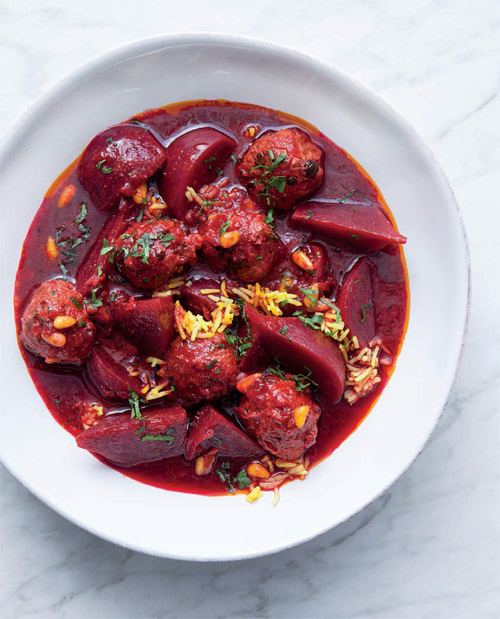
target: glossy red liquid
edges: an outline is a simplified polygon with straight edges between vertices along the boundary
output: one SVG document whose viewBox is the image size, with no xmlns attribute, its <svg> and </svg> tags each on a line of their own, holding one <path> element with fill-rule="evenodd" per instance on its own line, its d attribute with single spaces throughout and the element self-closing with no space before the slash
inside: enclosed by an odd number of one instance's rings
<svg viewBox="0 0 500 619">
<path fill-rule="evenodd" d="M 263 130 L 289 126 L 301 126 L 325 152 L 325 182 L 313 198 L 337 200 L 356 190 L 349 200 L 358 201 L 362 198 L 379 204 L 391 218 L 389 210 L 376 186 L 361 167 L 346 153 L 313 127 L 300 119 L 282 113 L 251 105 L 223 102 L 176 103 L 135 117 L 148 125 L 166 146 L 186 129 L 201 126 L 213 126 L 229 132 L 237 141 L 236 155 L 252 140 L 247 131 L 248 127 L 256 127 L 257 135 Z M 36 214 L 24 243 L 16 281 L 15 304 L 18 332 L 20 315 L 32 291 L 40 282 L 61 275 L 57 260 L 48 260 L 45 251 L 47 237 L 62 228 L 61 238 L 81 235 L 74 220 L 80 212 L 80 203 L 85 200 L 89 208 L 85 223 L 89 228 L 89 240 L 75 247 L 75 260 L 66 264 L 69 276 L 74 277 L 77 269 L 107 217 L 97 212 L 79 182 L 76 173 L 77 159 L 56 180 L 49 190 Z M 46 405 L 55 418 L 73 436 L 81 430 L 73 405 L 79 401 L 102 404 L 106 412 L 126 410 L 126 406 L 104 401 L 87 377 L 84 368 L 48 365 L 21 346 L 21 350 L 31 376 Z M 384 341 L 396 357 L 400 349 L 406 329 L 408 312 L 408 282 L 402 248 L 398 247 L 389 252 L 383 251 L 370 255 L 384 284 L 375 294 L 375 304 L 387 318 Z M 382 381 L 372 393 L 351 406 L 343 401 L 321 413 L 317 443 L 306 452 L 313 466 L 329 455 L 352 433 L 370 411 L 394 369 L 394 365 L 387 369 L 381 367 L 379 371 Z M 169 460 L 137 466 L 131 469 L 115 468 L 124 474 L 141 482 L 167 489 L 200 494 L 224 494 L 228 491 L 215 473 L 202 477 L 195 476 L 193 464 L 181 456 Z M 323 240 L 335 273 L 339 280 L 357 257 L 365 255 L 339 243 L 335 246 Z M 289 226 L 289 214 L 275 214 L 277 232 L 290 251 L 312 236 Z M 66 207 L 57 208 L 57 199 L 61 191 L 69 182 L 76 186 L 76 194 Z M 189 277 L 218 277 L 199 261 L 189 273 Z M 276 288 L 281 269 L 278 263 L 263 284 Z M 234 184 L 240 184 L 234 174 L 234 164 L 230 159 L 222 172 Z M 237 396 L 232 396 L 217 404 L 230 415 Z M 246 463 L 233 461 L 234 470 Z"/>
</svg>

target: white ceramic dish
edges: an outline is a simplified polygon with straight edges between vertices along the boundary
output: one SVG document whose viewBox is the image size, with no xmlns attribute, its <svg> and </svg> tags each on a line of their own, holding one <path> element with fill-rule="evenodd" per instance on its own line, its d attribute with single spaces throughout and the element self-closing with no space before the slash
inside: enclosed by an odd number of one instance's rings
<svg viewBox="0 0 500 619">
<path fill-rule="evenodd" d="M 451 390 L 465 336 L 469 297 L 468 251 L 464 231 L 450 187 L 428 148 L 405 121 L 371 91 L 337 69 L 289 49 L 262 42 L 227 35 L 187 34 L 147 38 L 110 52 L 79 69 L 41 99 L 23 116 L 4 141 L 0 155 L 0 186 L 12 192 L 22 186 L 22 199 L 4 203 L 2 210 L 2 347 L 3 405 L 1 411 L 0 455 L 7 468 L 31 491 L 65 517 L 97 535 L 127 547 L 160 556 L 194 560 L 238 559 L 271 553 L 308 540 L 348 519 L 380 495 L 408 468 L 432 433 Z M 406 249 L 411 291 L 410 320 L 406 340 L 394 374 L 374 410 L 351 437 L 332 456 L 315 468 L 305 482 L 286 485 L 278 508 L 272 508 L 270 495 L 250 506 L 242 496 L 213 498 L 163 491 L 136 482 L 104 466 L 74 444 L 74 440 L 51 417 L 34 388 L 17 347 L 12 303 L 14 279 L 24 236 L 48 186 L 99 130 L 149 107 L 202 98 L 223 98 L 277 108 L 308 120 L 355 157 L 366 168 L 384 194 L 402 232 L 409 237 Z"/>
</svg>

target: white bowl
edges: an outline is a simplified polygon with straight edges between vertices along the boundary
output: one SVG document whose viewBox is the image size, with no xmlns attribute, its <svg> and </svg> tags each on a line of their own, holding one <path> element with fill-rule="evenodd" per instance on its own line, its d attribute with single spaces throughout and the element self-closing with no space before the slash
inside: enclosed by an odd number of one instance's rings
<svg viewBox="0 0 500 619">
<path fill-rule="evenodd" d="M 0 182 L 5 198 L 2 208 L 2 375 L 4 379 L 1 413 L 0 455 L 7 468 L 40 499 L 75 523 L 104 538 L 127 547 L 160 556 L 194 560 L 223 560 L 244 558 L 271 553 L 308 540 L 351 517 L 385 491 L 411 464 L 433 431 L 451 390 L 465 337 L 469 298 L 468 252 L 465 234 L 451 189 L 429 149 L 406 122 L 371 91 L 341 71 L 295 51 L 264 42 L 219 34 L 184 34 L 148 38 L 114 50 L 80 68 L 40 100 L 20 120 L 3 143 L 0 155 Z M 405 249 L 410 280 L 411 306 L 408 333 L 393 376 L 371 414 L 334 454 L 315 468 L 305 482 L 288 484 L 282 491 L 280 504 L 274 509 L 269 494 L 252 506 L 242 496 L 211 498 L 160 490 L 132 480 L 103 465 L 75 445 L 74 439 L 53 420 L 37 393 L 25 367 L 16 342 L 12 301 L 14 280 L 24 237 L 47 188 L 98 131 L 145 109 L 177 101 L 216 98 L 255 103 L 289 112 L 314 124 L 364 166 L 383 193 L 402 232 L 409 237 Z"/>
</svg>

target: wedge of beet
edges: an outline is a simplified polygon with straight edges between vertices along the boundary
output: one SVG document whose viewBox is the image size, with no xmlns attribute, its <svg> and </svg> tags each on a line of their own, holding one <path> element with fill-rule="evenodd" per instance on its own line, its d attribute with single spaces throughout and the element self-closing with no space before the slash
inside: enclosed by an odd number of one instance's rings
<svg viewBox="0 0 500 619">
<path fill-rule="evenodd" d="M 375 317 L 375 307 L 372 275 L 375 266 L 367 257 L 358 259 L 344 277 L 338 293 L 336 301 L 345 324 L 350 330 L 350 336 L 356 336 L 361 348 L 366 347 L 376 334 Z"/>
<path fill-rule="evenodd" d="M 107 220 L 80 265 L 76 274 L 76 285 L 79 292 L 84 296 L 90 294 L 93 288 L 102 285 L 113 268 L 113 264 L 109 261 L 111 252 L 107 250 L 125 230 L 127 226 L 126 215 L 121 211 Z"/>
<path fill-rule="evenodd" d="M 126 303 L 116 301 L 108 305 L 113 319 L 118 326 L 137 347 L 143 354 L 159 357 L 163 354 L 173 336 L 174 330 L 174 305 L 172 296 L 138 300 L 133 297 Z"/>
<path fill-rule="evenodd" d="M 95 136 L 83 153 L 78 168 L 78 177 L 83 187 L 97 209 L 105 213 L 111 213 L 118 205 L 121 196 L 131 196 L 137 187 L 154 174 L 162 165 L 166 156 L 166 150 L 160 142 L 143 126 L 124 124 L 111 127 Z"/>
<path fill-rule="evenodd" d="M 120 466 L 129 467 L 148 462 L 152 462 L 183 454 L 186 436 L 186 411 L 179 405 L 148 409 L 142 419 L 131 419 L 130 414 L 126 413 L 113 414 L 106 417 L 100 422 L 77 435 L 76 440 L 78 446 L 97 454 Z"/>
<path fill-rule="evenodd" d="M 207 294 L 202 294 L 201 290 L 220 290 L 220 282 L 209 279 L 204 278 L 193 281 L 189 287 L 185 285 L 179 289 L 182 304 L 185 309 L 197 314 L 202 315 L 208 321 L 211 317 L 211 313 L 216 309 L 217 305 L 215 301 L 211 300 Z M 217 296 L 219 293 L 213 293 Z"/>
<path fill-rule="evenodd" d="M 245 308 L 254 344 L 258 346 L 262 343 L 273 357 L 278 356 L 286 368 L 298 373 L 311 370 L 313 380 L 318 383 L 320 395 L 323 401 L 333 404 L 339 401 L 343 392 L 346 371 L 344 359 L 336 343 L 318 330 L 305 326 L 298 317 L 269 317 L 262 314 L 247 304 Z"/>
<path fill-rule="evenodd" d="M 93 349 L 87 361 L 87 370 L 90 377 L 95 385 L 104 397 L 115 400 L 129 400 L 131 390 L 138 394 L 144 386 L 141 381 L 137 376 L 130 376 L 126 366 L 119 363 L 103 348 L 99 346 Z"/>
<path fill-rule="evenodd" d="M 331 239 L 345 241 L 357 248 L 373 250 L 375 251 L 389 245 L 405 244 L 407 239 L 396 231 L 379 206 L 375 204 L 362 202 L 357 203 L 319 202 L 311 201 L 298 206 L 292 216 L 291 220 L 302 228 L 315 232 Z"/>
<path fill-rule="evenodd" d="M 216 410 L 212 405 L 206 404 L 198 412 L 189 430 L 185 452 L 188 459 L 210 452 L 212 454 L 217 453 L 222 457 L 257 458 L 265 454 L 264 450 L 252 439 L 233 423 Z"/>
<path fill-rule="evenodd" d="M 165 164 L 159 185 L 159 191 L 169 208 L 169 212 L 177 219 L 184 220 L 193 207 L 193 203 L 188 201 L 185 195 L 188 185 L 197 191 L 204 185 L 212 182 L 217 178 L 218 172 L 224 165 L 236 146 L 236 142 L 231 137 L 213 128 L 207 127 L 190 131 L 177 138 L 168 146 Z"/>
</svg>

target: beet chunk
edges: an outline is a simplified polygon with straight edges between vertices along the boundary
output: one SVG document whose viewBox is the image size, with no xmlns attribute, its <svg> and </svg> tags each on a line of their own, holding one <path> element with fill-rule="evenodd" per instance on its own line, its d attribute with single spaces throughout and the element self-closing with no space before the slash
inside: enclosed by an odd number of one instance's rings
<svg viewBox="0 0 500 619">
<path fill-rule="evenodd" d="M 226 457 L 256 458 L 264 455 L 264 450 L 239 428 L 220 413 L 210 404 L 206 404 L 196 415 L 189 431 L 186 443 L 186 458 L 191 459 L 199 455 L 210 453 L 211 455 L 216 453 L 221 456 Z"/>
<path fill-rule="evenodd" d="M 357 337 L 360 348 L 364 348 L 376 336 L 374 297 L 372 276 L 374 265 L 368 258 L 360 258 L 344 277 L 337 298 L 337 302 L 343 321 L 350 330 L 350 334 Z"/>
<path fill-rule="evenodd" d="M 184 452 L 184 447 L 186 435 L 186 412 L 180 405 L 148 409 L 143 419 L 131 419 L 130 414 L 126 413 L 113 414 L 106 417 L 100 422 L 77 435 L 76 440 L 78 446 L 95 453 L 120 466 L 129 467 L 148 462 L 152 462 L 180 455 Z"/>
<path fill-rule="evenodd" d="M 210 279 L 202 278 L 192 282 L 190 286 L 184 285 L 179 289 L 181 302 L 184 308 L 196 314 L 202 315 L 206 320 L 210 320 L 211 314 L 217 307 L 217 303 L 209 298 L 209 296 L 200 292 L 205 289 L 220 290 L 220 282 Z M 217 297 L 219 293 L 214 293 Z"/>
<path fill-rule="evenodd" d="M 131 196 L 137 187 L 144 182 L 158 170 L 165 160 L 166 150 L 150 132 L 145 127 L 124 124 L 111 127 L 98 134 L 89 144 L 82 154 L 78 169 L 78 176 L 82 186 L 89 195 L 96 208 L 105 213 L 109 213 L 114 210 L 122 196 Z"/>
<path fill-rule="evenodd" d="M 140 364 L 137 355 L 137 348 L 118 332 L 114 332 L 111 336 L 100 342 L 92 351 L 87 364 L 87 370 L 90 377 L 103 396 L 110 399 L 129 400 L 131 391 L 138 394 L 144 386 L 140 376 L 150 372 L 150 368 Z M 135 374 L 138 369 L 139 375 Z"/>
<path fill-rule="evenodd" d="M 253 345 L 259 346 L 262 342 L 272 356 L 278 356 L 285 366 L 291 370 L 300 373 L 304 373 L 304 368 L 311 369 L 313 379 L 319 386 L 319 392 L 322 397 L 331 404 L 338 402 L 342 396 L 345 380 L 345 363 L 337 344 L 331 339 L 325 336 L 322 332 L 303 325 L 299 317 L 269 317 L 262 314 L 247 304 L 245 310 L 254 341 Z"/>
<path fill-rule="evenodd" d="M 210 183 L 216 179 L 218 172 L 224 165 L 236 146 L 236 142 L 224 133 L 213 128 L 203 128 L 190 131 L 180 136 L 168 146 L 164 169 L 159 185 L 160 193 L 168 206 L 171 214 L 176 218 L 182 220 L 190 220 L 189 215 L 193 206 L 199 206 L 188 201 L 185 195 L 187 187 L 191 187 L 196 191 L 206 184 Z"/>
<path fill-rule="evenodd" d="M 173 337 L 174 329 L 174 306 L 172 296 L 138 300 L 131 296 L 127 304 L 117 301 L 109 305 L 113 319 L 130 340 L 135 343 L 139 350 L 145 354 L 157 357 L 162 355 Z"/>
<path fill-rule="evenodd" d="M 291 377 L 281 377 L 266 373 L 262 376 L 258 375 L 248 388 L 244 389 L 239 408 L 235 408 L 235 412 L 247 431 L 254 436 L 260 445 L 270 453 L 286 460 L 295 460 L 301 457 L 306 449 L 312 446 L 316 441 L 318 429 L 317 424 L 321 409 L 313 399 L 308 389 L 298 391 L 295 380 Z M 306 416 L 301 419 L 294 417 L 297 409 Z"/>
<path fill-rule="evenodd" d="M 315 202 L 310 201 L 297 207 L 291 218 L 295 223 L 301 227 L 335 240 L 346 241 L 354 247 L 376 251 L 388 245 L 406 244 L 406 237 L 398 233 L 378 205 L 371 203 L 363 203 Z"/>
<path fill-rule="evenodd" d="M 125 213 L 120 212 L 106 221 L 93 244 L 82 261 L 76 273 L 76 284 L 77 288 L 82 295 L 87 295 L 91 293 L 92 289 L 102 285 L 113 268 L 113 264 L 109 261 L 111 252 L 107 251 L 101 252 L 112 246 L 118 238 L 125 230 L 127 226 L 126 217 Z"/>
</svg>

